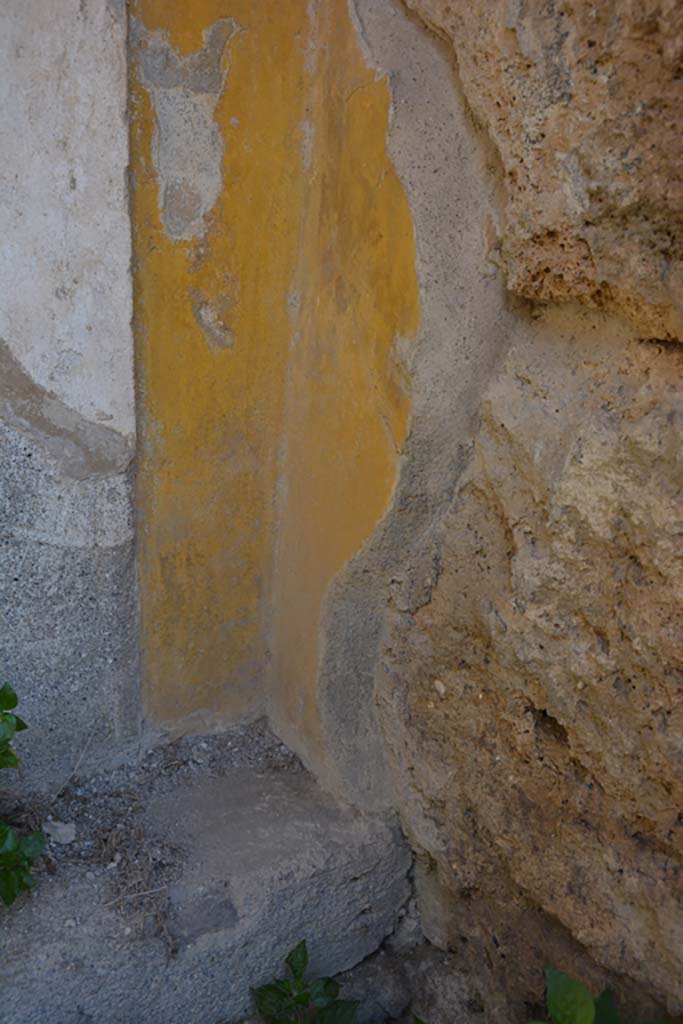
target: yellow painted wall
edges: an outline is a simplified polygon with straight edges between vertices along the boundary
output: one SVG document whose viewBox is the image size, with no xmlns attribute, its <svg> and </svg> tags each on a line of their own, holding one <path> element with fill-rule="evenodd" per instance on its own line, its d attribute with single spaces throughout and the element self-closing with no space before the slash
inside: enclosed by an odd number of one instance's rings
<svg viewBox="0 0 683 1024">
<path fill-rule="evenodd" d="M 138 467 L 139 553 L 146 707 L 155 722 L 180 721 L 195 713 L 227 717 L 263 708 L 267 683 L 274 717 L 302 734 L 302 743 L 314 748 L 317 734 L 314 693 L 322 606 L 329 581 L 363 543 L 386 508 L 395 482 L 397 453 L 405 436 L 408 407 L 392 352 L 395 336 L 413 334 L 419 320 L 410 211 L 384 149 L 390 96 L 387 83 L 366 66 L 344 0 L 177 0 L 132 0 L 131 13 L 150 31 L 163 31 L 180 57 L 201 49 L 208 27 L 228 16 L 240 27 L 227 46 L 228 73 L 214 116 L 225 144 L 222 193 L 207 219 L 208 229 L 202 240 L 173 241 L 163 228 L 154 152 L 155 114 L 152 98 L 131 61 L 131 113 L 136 341 L 140 431 Z M 197 295 L 208 302 L 234 340 L 229 348 L 211 344 L 197 319 Z"/>
<path fill-rule="evenodd" d="M 397 458 L 407 430 L 409 404 L 395 351 L 396 338 L 414 336 L 419 322 L 419 298 L 415 272 L 413 228 L 406 197 L 385 150 L 391 96 L 387 80 L 366 64 L 344 0 L 323 0 L 318 6 L 311 37 L 316 60 L 310 84 L 309 103 L 313 140 L 298 271 L 300 303 L 289 367 L 284 429 L 286 441 L 280 491 L 278 546 L 273 603 L 273 654 L 270 713 L 289 740 L 318 759 L 319 730 L 315 684 L 321 649 L 321 622 L 327 589 L 337 572 L 358 552 L 388 507 L 397 475 Z"/>
<path fill-rule="evenodd" d="M 155 721 L 180 719 L 198 710 L 235 715 L 261 704 L 264 669 L 265 584 L 273 543 L 273 508 L 286 362 L 291 328 L 287 297 L 296 257 L 301 201 L 300 123 L 303 118 L 306 0 L 192 0 L 192 4 L 162 0 L 135 0 L 131 12 L 151 30 L 166 30 L 171 45 L 182 55 L 201 48 L 203 31 L 221 17 L 232 16 L 244 29 L 229 42 L 230 69 L 214 116 L 224 139 L 223 192 L 211 214 L 209 230 L 202 242 L 173 242 L 163 230 L 159 212 L 160 197 L 152 157 L 154 111 L 132 61 L 132 141 L 135 268 L 135 320 L 142 432 L 139 453 L 140 572 L 146 708 Z M 231 348 L 209 346 L 191 307 L 197 293 L 216 299 L 235 338 Z"/>
</svg>

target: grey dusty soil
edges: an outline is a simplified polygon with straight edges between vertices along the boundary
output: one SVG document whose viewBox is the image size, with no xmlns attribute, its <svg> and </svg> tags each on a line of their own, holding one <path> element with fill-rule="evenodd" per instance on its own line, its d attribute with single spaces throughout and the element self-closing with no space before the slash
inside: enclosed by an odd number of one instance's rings
<svg viewBox="0 0 683 1024">
<path fill-rule="evenodd" d="M 204 736 L 188 736 L 152 748 L 135 763 L 123 765 L 80 777 L 77 771 L 64 781 L 52 797 L 41 794 L 15 796 L 0 789 L 0 817 L 21 829 L 49 829 L 51 821 L 75 826 L 75 840 L 66 844 L 49 838 L 46 852 L 34 871 L 39 886 L 45 873 L 65 881 L 86 871 L 86 878 L 106 887 L 112 907 L 125 918 L 129 931 L 142 937 L 161 936 L 172 954 L 177 946 L 166 925 L 169 886 L 180 878 L 186 852 L 171 836 L 153 832 L 143 813 L 152 795 L 158 797 L 198 778 L 222 778 L 239 768 L 262 772 L 301 773 L 304 769 L 299 759 L 272 735 L 263 719 L 255 723 L 231 728 L 227 733 Z M 64 926 L 72 926 L 70 917 Z"/>
<path fill-rule="evenodd" d="M 43 828 L 49 837 L 46 853 L 36 868 L 36 888 L 0 914 L 12 927 L 0 927 L 0 988 L 2 992 L 2 1024 L 102 1024 L 216 1024 L 241 1018 L 252 1009 L 251 988 L 278 975 L 287 952 L 303 937 L 310 943 L 312 972 L 330 976 L 362 964 L 400 927 L 411 895 L 411 854 L 394 819 L 363 814 L 323 793 L 298 760 L 258 721 L 217 735 L 189 737 L 155 747 L 123 764 L 76 770 L 49 795 L 17 791 L 0 796 L 0 813 L 20 828 Z M 387 994 L 376 1004 L 373 1019 L 388 1019 L 383 1006 L 405 1004 L 405 990 L 396 988 L 393 966 L 387 974 Z"/>
</svg>

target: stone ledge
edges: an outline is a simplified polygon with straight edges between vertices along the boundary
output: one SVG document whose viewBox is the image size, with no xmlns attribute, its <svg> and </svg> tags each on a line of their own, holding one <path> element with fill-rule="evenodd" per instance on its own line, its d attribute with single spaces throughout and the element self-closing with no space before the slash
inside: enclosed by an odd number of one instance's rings
<svg viewBox="0 0 683 1024">
<path fill-rule="evenodd" d="M 354 966 L 378 948 L 393 928 L 410 892 L 410 852 L 396 828 L 338 805 L 300 768 L 266 759 L 263 767 L 237 764 L 217 775 L 210 757 L 207 769 L 139 781 L 139 770 L 128 791 L 119 779 L 118 796 L 129 800 L 129 820 L 111 821 L 110 837 L 100 862 L 76 859 L 76 851 L 61 865 L 63 852 L 54 847 L 56 870 L 52 877 L 41 875 L 37 890 L 8 911 L 0 935 L 0 953 L 3 1020 L 8 1024 L 81 1024 L 85 1021 L 105 1021 L 109 1024 L 214 1024 L 239 1018 L 250 1009 L 250 988 L 279 974 L 285 954 L 301 937 L 308 940 L 312 971 L 333 975 Z M 132 822 L 143 857 L 157 857 L 164 867 L 155 881 L 141 877 L 128 896 L 112 885 L 114 878 L 132 858 L 111 838 L 126 833 Z M 74 814 L 77 843 L 87 844 L 87 833 Z M 201 740 L 180 742 L 200 749 Z"/>
</svg>

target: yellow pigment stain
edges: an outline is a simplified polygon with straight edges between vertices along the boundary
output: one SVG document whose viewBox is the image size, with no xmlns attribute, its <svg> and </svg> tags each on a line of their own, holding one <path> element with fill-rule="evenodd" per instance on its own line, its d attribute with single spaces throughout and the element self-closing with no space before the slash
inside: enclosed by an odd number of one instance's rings
<svg viewBox="0 0 683 1024">
<path fill-rule="evenodd" d="M 366 541 L 391 502 L 409 409 L 394 351 L 396 338 L 413 336 L 420 318 L 412 226 L 406 199 L 385 150 L 390 97 L 387 81 L 366 65 L 344 0 L 193 0 L 192 4 L 159 0 L 132 0 L 136 48 L 161 45 L 165 59 L 152 61 L 160 86 L 151 85 L 139 57 L 131 62 L 131 128 L 136 340 L 140 431 L 138 460 L 139 560 L 146 708 L 154 722 L 181 721 L 196 712 L 223 719 L 263 708 L 268 697 L 274 718 L 304 751 L 318 757 L 320 735 L 315 696 L 325 601 L 331 581 Z M 182 145 L 197 110 L 211 118 L 217 137 L 203 120 L 195 138 L 220 160 L 220 187 L 213 201 L 214 169 L 189 147 L 188 160 L 161 142 Z M 217 94 L 215 77 L 193 65 L 220 19 L 231 19 L 219 65 L 225 73 Z M 181 62 L 196 93 L 186 95 L 177 75 Z M 178 138 L 167 127 L 179 118 Z"/>
<path fill-rule="evenodd" d="M 315 760 L 321 756 L 316 689 L 325 601 L 333 578 L 364 544 L 389 506 L 397 474 L 397 458 L 406 435 L 409 407 L 395 355 L 395 340 L 415 335 L 419 320 L 419 296 L 414 264 L 413 227 L 405 194 L 385 150 L 391 94 L 386 80 L 366 65 L 344 0 L 328 0 L 318 5 L 311 37 L 311 55 L 316 60 L 309 91 L 309 119 L 312 144 L 296 285 L 300 300 L 288 373 L 278 546 L 273 603 L 272 715 L 285 737 Z"/>
<path fill-rule="evenodd" d="M 204 32 L 222 18 L 231 18 L 239 28 L 227 44 L 228 73 L 213 116 L 224 145 L 221 194 L 209 214 L 204 238 L 174 242 L 165 231 L 159 209 L 162 198 L 154 151 L 158 116 L 135 61 L 131 61 L 135 317 L 141 431 L 138 462 L 139 558 L 145 703 L 152 721 L 180 720 L 197 711 L 228 717 L 258 708 L 263 701 L 266 589 L 274 536 L 273 518 L 286 366 L 291 329 L 287 296 L 295 265 L 302 200 L 302 163 L 299 128 L 305 109 L 305 51 L 308 22 L 305 0 L 193 0 L 192 4 L 135 0 L 130 13 L 149 31 L 166 32 L 168 44 L 185 57 L 203 47 Z"/>
</svg>

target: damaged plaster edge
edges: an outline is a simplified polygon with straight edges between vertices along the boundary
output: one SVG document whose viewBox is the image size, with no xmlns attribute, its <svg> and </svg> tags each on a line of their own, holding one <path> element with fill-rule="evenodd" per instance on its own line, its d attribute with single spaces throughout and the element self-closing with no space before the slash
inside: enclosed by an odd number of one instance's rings
<svg viewBox="0 0 683 1024">
<path fill-rule="evenodd" d="M 347 7 L 350 20 L 355 30 L 358 44 L 368 68 L 374 71 L 377 78 L 386 77 L 386 72 L 381 71 L 373 55 L 366 33 L 366 27 L 362 17 L 358 9 L 357 0 L 347 0 Z M 393 108 L 393 93 L 391 96 L 391 104 Z"/>
<path fill-rule="evenodd" d="M 321 655 L 317 689 L 326 755 L 324 763 L 313 766 L 322 785 L 365 810 L 385 812 L 395 806 L 394 780 L 375 696 L 388 612 L 392 607 L 409 614 L 427 602 L 439 573 L 440 528 L 470 460 L 480 397 L 506 351 L 511 333 L 511 315 L 500 270 L 491 266 L 484 222 L 496 216 L 497 167 L 491 165 L 488 142 L 472 116 L 451 56 L 443 43 L 399 1 L 388 5 L 377 0 L 349 0 L 349 9 L 370 67 L 382 69 L 390 88 L 391 115 L 387 132 L 387 154 L 407 196 L 415 242 L 422 319 L 408 359 L 411 382 L 410 430 L 398 461 L 399 473 L 386 512 L 361 549 L 331 582 L 323 611 Z M 462 174 L 447 185 L 443 180 L 444 155 L 459 154 Z M 414 76 L 402 73 L 414 59 Z"/>
<path fill-rule="evenodd" d="M 317 744 L 302 742 L 297 725 L 277 711 L 276 701 L 267 698 L 266 712 L 269 723 L 276 735 L 300 757 L 305 766 L 322 786 L 337 797 L 351 802 L 371 813 L 393 813 L 393 803 L 388 797 L 388 778 L 381 747 L 377 741 L 379 726 L 372 715 L 356 722 L 356 738 L 372 762 L 372 768 L 365 774 L 365 782 L 372 776 L 372 783 L 369 787 L 358 778 L 350 785 Z M 359 546 L 328 582 L 322 601 L 316 632 L 318 659 L 316 697 L 319 697 L 320 681 L 328 649 L 333 647 L 332 626 L 336 612 L 338 593 L 342 601 L 345 582 L 353 578 L 358 565 L 371 564 L 376 540 L 394 509 L 400 484 L 403 446 L 399 445 L 386 415 L 378 408 L 381 425 L 395 470 L 393 484 L 385 505 Z M 389 91 L 389 109 L 385 135 L 386 159 L 399 180 L 399 175 L 389 148 L 394 103 L 390 74 L 377 63 L 365 36 L 365 28 L 354 0 L 346 0 L 347 11 L 365 64 L 374 73 L 374 81 L 386 81 Z M 406 397 L 410 398 L 410 363 L 413 357 L 412 350 L 419 336 L 419 328 L 411 338 L 395 333 L 391 348 L 391 358 Z M 278 472 L 275 501 L 276 507 L 285 508 L 288 496 L 288 482 L 284 467 L 286 463 L 287 440 L 283 435 L 278 456 Z M 300 271 L 297 266 L 287 295 L 292 328 L 290 349 L 296 345 L 300 290 L 297 286 Z M 320 0 L 309 0 L 308 15 L 312 40 L 316 34 Z M 306 70 L 309 75 L 314 73 L 318 45 L 309 41 Z M 267 621 L 267 647 L 272 652 L 276 615 L 271 611 Z M 311 145 L 315 126 L 310 124 L 311 138 L 302 140 L 303 171 L 309 171 L 306 146 Z M 275 530 L 273 566 L 278 566 L 282 542 L 280 530 Z M 369 605 L 367 623 L 372 630 L 378 619 Z M 291 361 L 288 361 L 286 395 L 291 393 Z M 415 244 L 415 226 L 411 215 L 411 228 Z M 359 786 L 364 796 L 358 798 Z M 364 773 L 368 765 L 363 761 Z"/>
<path fill-rule="evenodd" d="M 141 83 L 148 90 L 181 88 L 200 95 L 215 96 L 216 102 L 223 93 L 230 68 L 230 62 L 226 55 L 228 45 L 235 37 L 247 29 L 231 16 L 221 17 L 204 28 L 202 34 L 203 45 L 196 50 L 184 56 L 180 56 L 170 43 L 168 30 L 160 28 L 150 30 L 140 18 L 130 13 L 128 21 L 127 50 L 138 71 Z M 218 67 L 214 76 L 202 64 L 202 58 L 207 59 L 207 50 L 212 44 L 212 35 L 217 34 L 216 30 L 226 28 L 226 33 L 214 57 L 218 55 Z M 146 66 L 145 58 L 155 52 L 165 53 L 165 61 L 158 62 L 153 74 L 148 73 L 151 65 Z"/>
<path fill-rule="evenodd" d="M 173 242 L 191 241 L 203 238 L 209 229 L 209 218 L 224 188 L 223 167 L 226 142 L 215 117 L 216 107 L 225 90 L 231 63 L 229 47 L 234 38 L 247 29 L 231 17 L 221 17 L 202 30 L 203 46 L 183 57 L 171 46 L 168 31 L 161 29 L 149 30 L 140 19 L 130 16 L 129 57 L 137 70 L 140 84 L 148 93 L 155 116 L 151 148 L 158 192 L 158 209 L 164 231 Z"/>
<path fill-rule="evenodd" d="M 52 392 L 43 388 L 32 379 L 12 352 L 6 341 L 0 337 L 0 374 L 3 384 L 0 400 L 0 417 L 21 434 L 30 438 L 54 459 L 63 474 L 77 480 L 99 477 L 118 476 L 125 473 L 134 456 L 135 440 L 101 424 L 94 423 L 66 404 Z"/>
</svg>

